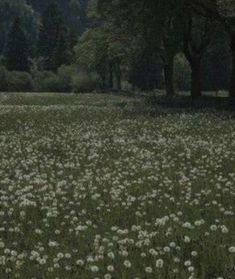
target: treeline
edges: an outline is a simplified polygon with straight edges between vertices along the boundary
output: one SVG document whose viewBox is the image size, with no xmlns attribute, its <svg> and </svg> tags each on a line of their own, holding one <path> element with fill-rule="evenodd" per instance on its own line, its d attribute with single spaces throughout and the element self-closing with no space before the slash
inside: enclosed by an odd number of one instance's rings
<svg viewBox="0 0 235 279">
<path fill-rule="evenodd" d="M 0 91 L 76 91 L 83 90 L 84 84 L 81 84 L 81 88 L 77 88 L 78 84 L 80 80 L 87 84 L 87 78 L 82 74 L 78 73 L 76 66 L 76 62 L 74 48 L 85 29 L 87 22 L 86 12 L 88 0 L 77 0 L 63 1 L 51 0 L 47 1 L 43 0 L 2 0 L 0 3 Z"/>
<path fill-rule="evenodd" d="M 235 66 L 235 52 L 234 25 L 235 12 L 234 1 L 228 0 L 210 0 L 206 1 L 198 0 L 152 0 L 148 1 L 138 0 L 69 0 L 1 0 L 0 5 L 0 91 L 50 91 L 63 92 L 72 91 L 77 92 L 123 90 L 142 90 L 165 89 L 168 96 L 172 96 L 178 91 L 191 91 L 191 95 L 196 98 L 201 96 L 203 91 L 230 90 L 230 97 L 235 96 Z"/>
</svg>

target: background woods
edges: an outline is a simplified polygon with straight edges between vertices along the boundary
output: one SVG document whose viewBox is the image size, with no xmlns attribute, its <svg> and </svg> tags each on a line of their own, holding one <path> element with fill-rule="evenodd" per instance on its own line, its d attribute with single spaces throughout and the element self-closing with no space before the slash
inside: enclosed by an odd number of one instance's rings
<svg viewBox="0 0 235 279">
<path fill-rule="evenodd" d="M 0 90 L 5 91 L 21 91 L 26 89 L 30 91 L 72 91 L 77 92 L 121 90 L 144 90 L 165 89 L 167 96 L 173 96 L 179 91 L 190 91 L 193 98 L 199 98 L 203 91 L 215 91 L 224 90 L 229 91 L 231 97 L 235 97 L 235 12 L 234 1 L 200 0 L 141 1 L 73 0 L 69 1 L 55 0 L 46 1 L 30 0 L 3 0 L 0 4 L 0 25 L 1 81 Z"/>
</svg>

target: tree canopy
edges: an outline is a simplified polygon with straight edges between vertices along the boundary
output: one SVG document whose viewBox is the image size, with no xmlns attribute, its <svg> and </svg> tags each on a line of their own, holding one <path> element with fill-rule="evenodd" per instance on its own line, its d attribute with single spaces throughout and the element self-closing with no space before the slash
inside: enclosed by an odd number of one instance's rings
<svg viewBox="0 0 235 279">
<path fill-rule="evenodd" d="M 8 41 L 7 41 L 5 57 L 6 61 L 6 65 L 8 70 L 21 71 L 27 71 L 29 68 L 29 43 L 22 27 L 22 23 L 20 18 L 16 18 L 12 26 L 8 36 Z"/>
<path fill-rule="evenodd" d="M 29 46 L 27 53 L 29 63 L 28 68 L 35 75 L 35 69 L 43 71 L 51 71 L 55 74 L 59 72 L 60 67 L 67 66 L 84 75 L 98 77 L 100 90 L 120 90 L 124 88 L 144 90 L 164 89 L 169 97 L 174 96 L 178 90 L 187 89 L 193 98 L 198 98 L 202 95 L 204 90 L 211 88 L 215 90 L 224 89 L 230 91 L 230 96 L 235 98 L 235 5 L 233 0 L 146 0 L 72 0 L 68 1 L 60 0 L 22 0 L 24 1 L 2 0 L 0 4 L 0 15 L 1 19 L 0 28 L 0 43 L 1 61 L 7 61 L 6 54 L 14 60 L 14 54 L 9 50 L 10 40 L 15 40 L 23 34 Z M 14 33 L 15 38 L 10 38 L 9 33 L 16 18 L 21 18 L 21 29 Z M 217 54 L 224 58 L 218 60 Z M 181 81 L 186 75 L 185 83 Z"/>
</svg>

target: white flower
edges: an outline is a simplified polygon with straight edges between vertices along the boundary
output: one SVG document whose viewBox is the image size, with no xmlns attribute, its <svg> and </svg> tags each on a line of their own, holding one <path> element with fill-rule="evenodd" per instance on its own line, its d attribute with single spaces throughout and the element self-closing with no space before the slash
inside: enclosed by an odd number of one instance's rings
<svg viewBox="0 0 235 279">
<path fill-rule="evenodd" d="M 181 226 L 184 228 L 191 229 L 194 227 L 190 224 L 192 223 L 186 222 Z"/>
<path fill-rule="evenodd" d="M 109 272 L 113 272 L 114 271 L 114 267 L 112 265 L 109 265 L 108 267 L 107 265 L 107 269 Z"/>
<path fill-rule="evenodd" d="M 66 259 L 70 259 L 71 258 L 71 254 L 69 253 L 65 253 L 65 257 Z"/>
<path fill-rule="evenodd" d="M 184 265 L 188 267 L 191 266 L 191 261 L 189 260 L 187 261 L 186 262 L 185 260 Z"/>
<path fill-rule="evenodd" d="M 56 241 L 49 241 L 49 244 L 47 244 L 51 247 L 55 247 L 59 245 L 58 244 Z"/>
<path fill-rule="evenodd" d="M 156 267 L 158 268 L 162 268 L 164 264 L 164 261 L 162 259 L 158 259 L 156 262 Z"/>
<path fill-rule="evenodd" d="M 152 273 L 153 269 L 150 267 L 146 267 L 145 270 L 146 273 Z"/>
<path fill-rule="evenodd" d="M 221 228 L 221 230 L 223 234 L 227 234 L 229 232 L 228 228 L 224 225 L 222 225 Z"/>
<path fill-rule="evenodd" d="M 231 246 L 233 247 L 229 247 L 228 251 L 231 253 L 235 253 L 235 246 Z"/>
<path fill-rule="evenodd" d="M 77 265 L 82 266 L 84 265 L 84 261 L 80 259 L 76 261 L 76 263 Z"/>
<path fill-rule="evenodd" d="M 43 259 L 39 259 L 39 264 L 41 265 L 45 265 L 46 263 L 46 259 L 42 258 Z"/>
<path fill-rule="evenodd" d="M 190 239 L 188 236 L 184 236 L 184 242 L 186 243 L 190 243 L 191 240 Z"/>
<path fill-rule="evenodd" d="M 90 266 L 90 270 L 95 273 L 99 271 L 99 270 L 98 266 L 92 265 L 94 266 Z"/>
<path fill-rule="evenodd" d="M 216 231 L 217 230 L 217 226 L 215 225 L 211 225 L 210 228 L 211 231 Z"/>
<path fill-rule="evenodd" d="M 139 255 L 141 255 L 141 257 L 145 258 L 147 256 L 146 253 L 143 252 Z"/>
<path fill-rule="evenodd" d="M 127 268 L 130 268 L 131 266 L 131 262 L 129 260 L 125 260 L 124 262 L 124 266 Z"/>
<path fill-rule="evenodd" d="M 114 253 L 112 252 L 110 252 L 107 254 L 109 258 L 114 259 L 115 257 Z"/>
<path fill-rule="evenodd" d="M 166 247 L 165 246 L 163 250 L 165 251 L 163 252 L 169 253 L 170 252 L 170 248 L 167 246 Z"/>
<path fill-rule="evenodd" d="M 60 259 L 62 259 L 64 256 L 64 254 L 60 252 L 60 253 L 57 254 L 57 258 Z"/>
<path fill-rule="evenodd" d="M 194 267 L 190 266 L 188 269 L 189 272 L 193 272 L 194 271 Z"/>
</svg>

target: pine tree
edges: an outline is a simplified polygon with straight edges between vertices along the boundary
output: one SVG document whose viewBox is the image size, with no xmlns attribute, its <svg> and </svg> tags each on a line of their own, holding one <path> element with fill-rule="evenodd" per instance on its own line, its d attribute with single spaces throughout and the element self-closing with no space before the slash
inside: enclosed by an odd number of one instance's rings
<svg viewBox="0 0 235 279">
<path fill-rule="evenodd" d="M 9 33 L 6 47 L 5 56 L 5 63 L 8 70 L 23 71 L 28 71 L 29 67 L 29 45 L 23 29 L 22 26 L 20 18 L 16 18 Z"/>
<path fill-rule="evenodd" d="M 58 2 L 54 0 L 50 0 L 46 9 L 42 16 L 42 22 L 39 35 L 38 51 L 39 55 L 43 57 L 45 62 L 44 63 L 44 68 L 47 70 L 56 70 L 55 66 L 57 63 L 56 64 L 54 60 L 55 58 L 55 54 L 58 43 L 58 41 L 60 34 L 60 30 L 63 25 L 62 13 L 61 12 L 57 3 Z"/>
<path fill-rule="evenodd" d="M 50 0 L 46 9 L 42 17 L 42 23 L 39 36 L 39 41 L 38 48 L 39 56 L 42 56 L 44 59 L 44 68 L 47 70 L 56 71 L 59 66 L 68 64 L 71 60 L 72 50 L 75 44 L 75 40 L 74 36 L 75 35 L 71 36 L 73 30 L 64 22 L 62 13 L 60 10 L 59 6 L 55 0 Z"/>
<path fill-rule="evenodd" d="M 4 47 L 5 40 L 6 34 L 6 30 L 4 25 L 1 21 L 0 26 L 0 54 L 2 54 Z"/>
<path fill-rule="evenodd" d="M 54 64 L 52 65 L 54 69 L 56 69 L 60 66 L 69 64 L 71 60 L 71 56 L 72 54 L 70 50 L 70 35 L 69 28 L 65 25 L 64 25 L 60 28 L 57 40 L 57 45 L 56 45 L 53 57 L 53 62 Z"/>
</svg>

